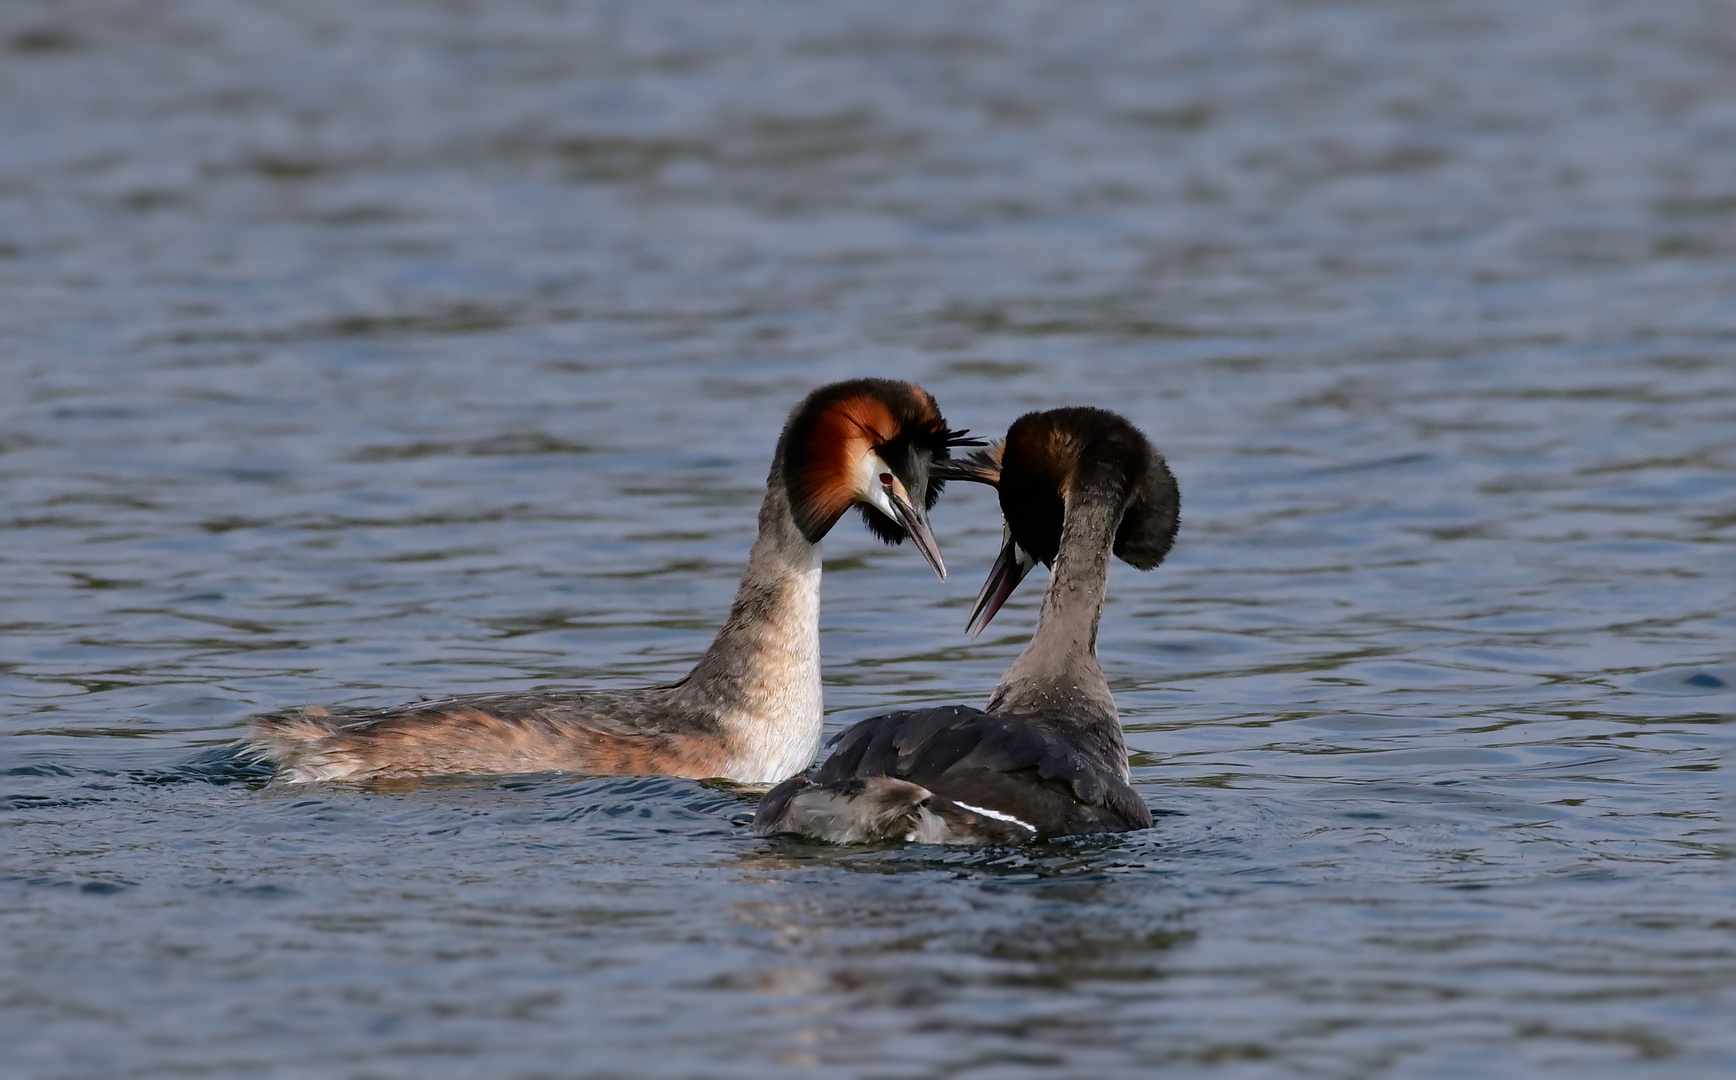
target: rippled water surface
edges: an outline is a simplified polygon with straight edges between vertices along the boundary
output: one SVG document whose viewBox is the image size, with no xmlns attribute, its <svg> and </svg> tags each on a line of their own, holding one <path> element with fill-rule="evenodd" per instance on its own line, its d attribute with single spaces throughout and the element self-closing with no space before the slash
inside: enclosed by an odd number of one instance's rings
<svg viewBox="0 0 1736 1080">
<path fill-rule="evenodd" d="M 0 14 L 0 956 L 0 1072 L 9 1077 L 870 1077 L 1371 1076 L 1727 1076 L 1736 1066 L 1736 890 L 1730 868 L 1728 734 L 1736 677 L 1736 20 L 1725 2 L 1026 4 L 347 3 L 329 0 L 10 1 Z M 1133 836 L 989 852 L 835 849 L 758 839 L 745 828 L 752 795 L 683 781 L 550 776 L 370 789 L 249 783 L 220 759 L 252 714 L 304 702 L 382 704 L 457 691 L 641 683 L 679 676 L 727 608 L 782 414 L 816 383 L 859 373 L 921 380 L 957 425 L 994 433 L 1026 409 L 1081 402 L 1124 410 L 1168 452 L 1185 494 L 1181 543 L 1157 572 L 1115 567 L 1099 645 L 1158 827 Z M 828 540 L 823 639 L 832 727 L 902 702 L 981 702 L 1032 626 L 1039 588 L 1027 587 L 980 642 L 960 630 L 1000 536 L 990 494 L 956 490 L 935 513 L 954 579 L 939 587 L 910 549 L 883 549 L 850 523 Z"/>
</svg>

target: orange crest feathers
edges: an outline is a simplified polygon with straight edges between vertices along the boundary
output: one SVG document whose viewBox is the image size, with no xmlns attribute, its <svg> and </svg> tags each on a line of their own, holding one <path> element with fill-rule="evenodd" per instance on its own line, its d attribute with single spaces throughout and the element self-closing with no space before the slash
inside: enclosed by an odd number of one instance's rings
<svg viewBox="0 0 1736 1080">
<path fill-rule="evenodd" d="M 891 438 L 897 428 L 890 410 L 875 397 L 860 395 L 837 400 L 819 412 L 803 430 L 801 441 L 787 448 L 785 474 L 793 514 L 798 527 L 811 542 L 825 535 L 857 499 L 858 473 L 861 460 Z"/>
</svg>

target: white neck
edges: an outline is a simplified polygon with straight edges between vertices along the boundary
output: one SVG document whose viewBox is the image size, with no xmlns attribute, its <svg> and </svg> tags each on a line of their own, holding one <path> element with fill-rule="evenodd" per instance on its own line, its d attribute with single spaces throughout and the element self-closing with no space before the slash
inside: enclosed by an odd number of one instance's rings
<svg viewBox="0 0 1736 1080">
<path fill-rule="evenodd" d="M 819 632 L 821 554 L 819 545 L 806 541 L 794 524 L 783 487 L 781 461 L 774 463 L 759 521 L 760 527 L 726 624 L 681 688 L 695 706 L 713 714 L 720 726 L 730 757 L 722 776 L 742 783 L 770 783 L 784 779 L 809 765 L 819 750 L 823 718 Z"/>
</svg>

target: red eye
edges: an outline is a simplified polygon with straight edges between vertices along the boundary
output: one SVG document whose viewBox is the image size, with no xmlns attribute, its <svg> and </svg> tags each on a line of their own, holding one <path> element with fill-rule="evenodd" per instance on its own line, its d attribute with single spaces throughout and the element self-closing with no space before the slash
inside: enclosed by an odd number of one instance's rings
<svg viewBox="0 0 1736 1080">
<path fill-rule="evenodd" d="M 887 487 L 891 487 L 894 481 L 893 475 L 889 473 L 881 473 L 879 479 L 882 484 Z"/>
</svg>

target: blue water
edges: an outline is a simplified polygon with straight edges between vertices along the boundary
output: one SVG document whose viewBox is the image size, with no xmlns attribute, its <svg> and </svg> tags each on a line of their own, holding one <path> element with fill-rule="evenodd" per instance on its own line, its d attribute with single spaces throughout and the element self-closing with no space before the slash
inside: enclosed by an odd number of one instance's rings
<svg viewBox="0 0 1736 1080">
<path fill-rule="evenodd" d="M 0 8 L 0 813 L 0 1075 L 24 1077 L 923 1077 L 1726 1076 L 1736 1069 L 1736 882 L 1731 870 L 1729 753 L 1736 666 L 1736 22 L 1721 2 L 1051 4 L 273 3 L 256 0 L 17 3 Z M 921 381 L 955 425 L 995 433 L 1028 408 L 1097 403 L 1124 411 L 1166 451 L 1184 492 L 1180 543 L 1157 572 L 1115 567 L 1099 645 L 1157 827 L 1139 835 L 990 851 L 830 849 L 752 836 L 752 794 L 683 781 L 551 776 L 364 788 L 267 786 L 224 758 L 252 714 L 302 703 L 390 704 L 426 695 L 549 685 L 628 686 L 679 676 L 727 610 L 783 413 L 819 382 L 863 373 Z M 831 727 L 912 701 L 981 703 L 1033 625 L 1040 574 L 975 643 L 960 631 L 1001 536 L 992 496 L 965 486 L 934 511 L 951 582 L 847 523 L 827 541 L 823 643 Z"/>
</svg>

